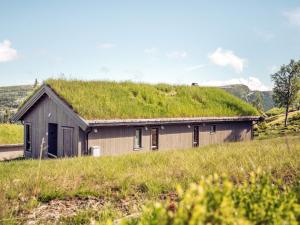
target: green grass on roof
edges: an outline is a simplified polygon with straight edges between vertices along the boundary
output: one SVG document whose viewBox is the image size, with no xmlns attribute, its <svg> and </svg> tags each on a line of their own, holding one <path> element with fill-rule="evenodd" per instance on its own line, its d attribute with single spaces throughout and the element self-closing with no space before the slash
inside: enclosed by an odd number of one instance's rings
<svg viewBox="0 0 300 225">
<path fill-rule="evenodd" d="M 160 118 L 183 117 L 226 116 L 249 116 L 258 114 L 255 108 L 243 101 L 218 88 L 181 85 L 158 84 L 154 85 L 142 83 L 124 82 L 96 81 L 81 81 L 77 80 L 49 79 L 46 82 L 52 89 L 72 106 L 75 111 L 85 119 L 116 119 L 139 118 Z"/>
</svg>

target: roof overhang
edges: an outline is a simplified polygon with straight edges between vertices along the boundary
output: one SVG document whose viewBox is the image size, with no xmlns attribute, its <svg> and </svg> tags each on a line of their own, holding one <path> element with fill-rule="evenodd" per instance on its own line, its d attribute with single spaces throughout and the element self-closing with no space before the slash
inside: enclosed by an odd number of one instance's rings
<svg viewBox="0 0 300 225">
<path fill-rule="evenodd" d="M 176 124 L 188 124 L 201 123 L 208 122 L 206 123 L 221 122 L 244 122 L 261 121 L 263 118 L 259 116 L 237 116 L 233 117 L 204 117 L 182 118 L 165 118 L 143 119 L 126 119 L 104 120 L 86 120 L 86 121 L 90 127 L 97 127 L 104 126 L 102 127 L 121 126 L 140 126 L 153 125 Z"/>
<path fill-rule="evenodd" d="M 78 125 L 80 127 L 84 130 L 88 129 L 88 125 L 85 120 L 76 113 L 73 109 L 46 84 L 43 84 L 26 102 L 11 118 L 11 121 L 14 122 L 18 121 L 23 119 L 23 118 L 30 109 L 46 94 L 50 98 L 64 110 Z"/>
</svg>

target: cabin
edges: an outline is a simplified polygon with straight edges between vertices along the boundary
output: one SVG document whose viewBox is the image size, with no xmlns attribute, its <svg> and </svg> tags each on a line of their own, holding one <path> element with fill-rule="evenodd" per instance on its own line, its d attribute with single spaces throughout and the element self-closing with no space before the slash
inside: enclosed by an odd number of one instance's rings
<svg viewBox="0 0 300 225">
<path fill-rule="evenodd" d="M 52 79 L 47 81 L 40 87 L 22 104 L 17 112 L 12 118 L 13 122 L 21 121 L 24 126 L 24 156 L 30 158 L 47 158 L 68 157 L 90 155 L 96 148 L 99 155 L 115 155 L 127 153 L 153 151 L 159 151 L 171 149 L 185 149 L 233 141 L 247 141 L 253 138 L 253 124 L 260 120 L 257 111 L 250 105 L 220 89 L 216 88 L 183 85 L 151 84 L 127 82 L 90 81 Z"/>
</svg>

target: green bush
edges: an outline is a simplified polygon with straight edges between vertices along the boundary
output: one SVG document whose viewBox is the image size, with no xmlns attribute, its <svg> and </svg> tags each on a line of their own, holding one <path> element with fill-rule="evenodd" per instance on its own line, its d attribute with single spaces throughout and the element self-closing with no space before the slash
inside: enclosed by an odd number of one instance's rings
<svg viewBox="0 0 300 225">
<path fill-rule="evenodd" d="M 137 219 L 125 220 L 121 223 L 124 225 L 131 225 L 136 224 L 140 225 L 153 224 L 168 225 L 172 224 L 181 225 L 187 224 L 191 225 L 202 224 L 298 224 L 300 221 L 300 205 L 297 201 L 297 196 L 296 192 L 291 190 L 279 180 L 275 180 L 269 176 L 258 171 L 255 173 L 251 173 L 246 182 L 237 185 L 225 176 L 220 177 L 216 175 L 201 179 L 199 183 L 190 185 L 189 189 L 185 192 L 179 187 L 177 191 L 179 201 L 169 200 L 164 203 L 155 203 L 145 208 L 141 216 Z"/>
<path fill-rule="evenodd" d="M 281 114 L 282 114 L 286 111 L 285 110 L 284 108 L 279 108 L 275 107 L 271 109 L 266 112 L 265 112 L 267 116 L 275 116 Z"/>
</svg>

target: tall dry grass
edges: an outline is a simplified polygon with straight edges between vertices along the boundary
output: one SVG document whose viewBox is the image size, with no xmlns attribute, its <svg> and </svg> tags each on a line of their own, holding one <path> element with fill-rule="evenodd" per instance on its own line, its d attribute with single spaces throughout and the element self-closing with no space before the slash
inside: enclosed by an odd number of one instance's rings
<svg viewBox="0 0 300 225">
<path fill-rule="evenodd" d="M 85 157 L 68 159 L 42 160 L 38 174 L 39 160 L 33 160 L 14 161 L 0 163 L 0 217 L 13 218 L 17 213 L 16 208 L 26 210 L 35 206 L 38 202 L 77 196 L 85 196 L 92 195 L 115 201 L 131 196 L 138 196 L 142 199 L 156 199 L 160 194 L 173 191 L 178 183 L 185 188 L 192 182 L 197 182 L 201 177 L 216 173 L 220 174 L 225 173 L 237 182 L 243 179 L 246 173 L 260 168 L 271 173 L 275 176 L 283 178 L 287 182 L 293 182 L 299 174 L 300 168 L 300 140 L 298 136 L 287 138 L 289 149 L 284 138 L 237 143 L 232 143 L 210 146 L 197 149 L 181 150 L 141 153 L 112 157 L 103 157 L 99 158 Z M 35 180 L 39 173 L 39 185 L 37 188 Z"/>
</svg>

